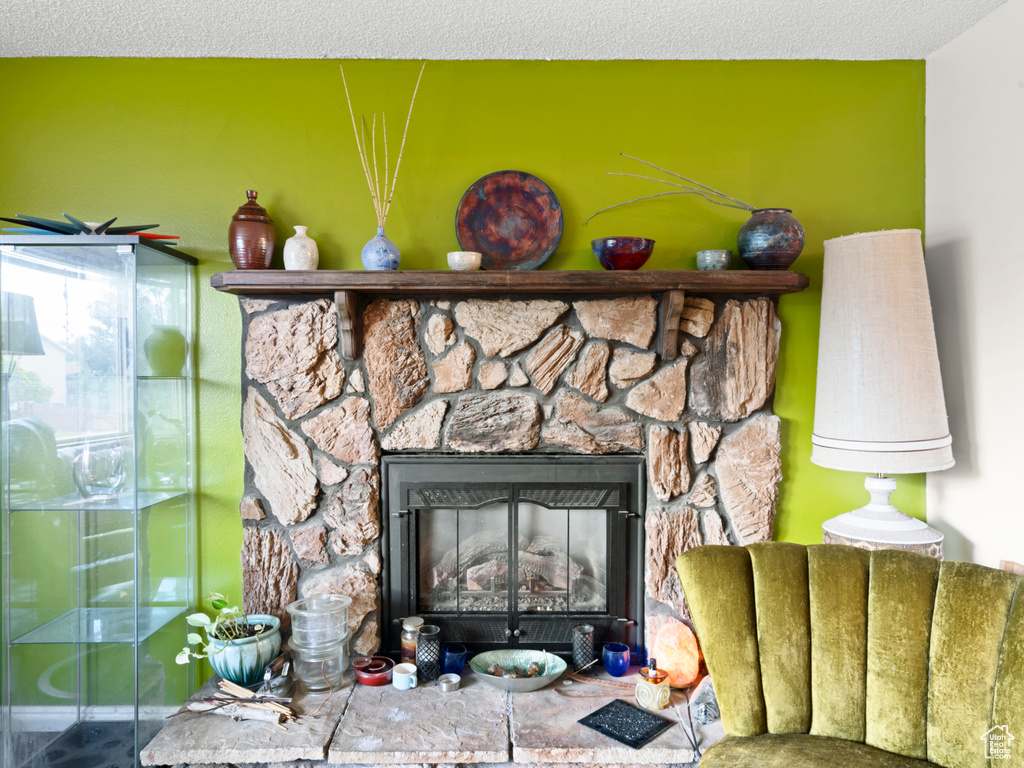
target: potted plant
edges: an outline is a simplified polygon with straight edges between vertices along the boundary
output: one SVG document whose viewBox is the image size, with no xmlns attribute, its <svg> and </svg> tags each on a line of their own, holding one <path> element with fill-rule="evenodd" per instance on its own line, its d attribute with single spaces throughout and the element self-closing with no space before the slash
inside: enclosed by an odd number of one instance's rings
<svg viewBox="0 0 1024 768">
<path fill-rule="evenodd" d="M 211 593 L 208 601 L 218 612 L 212 620 L 206 613 L 195 613 L 186 617 L 187 625 L 205 629 L 206 639 L 196 632 L 190 632 L 187 637 L 188 643 L 176 657 L 177 664 L 187 664 L 191 658 L 209 658 L 211 664 L 220 677 L 243 686 L 253 685 L 261 681 L 266 667 L 281 651 L 280 618 L 265 614 L 247 614 L 236 606 L 231 606 L 225 596 L 219 593 Z"/>
</svg>

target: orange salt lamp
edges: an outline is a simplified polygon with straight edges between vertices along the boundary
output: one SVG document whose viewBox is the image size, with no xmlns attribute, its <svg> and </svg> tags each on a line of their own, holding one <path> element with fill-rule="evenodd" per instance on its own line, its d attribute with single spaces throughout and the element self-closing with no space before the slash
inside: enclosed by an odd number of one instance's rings
<svg viewBox="0 0 1024 768">
<path fill-rule="evenodd" d="M 697 640 L 688 626 L 678 621 L 669 621 L 658 632 L 650 655 L 658 659 L 658 667 L 668 673 L 669 683 L 673 688 L 685 688 L 693 684 L 698 677 L 700 657 L 700 651 Z"/>
</svg>

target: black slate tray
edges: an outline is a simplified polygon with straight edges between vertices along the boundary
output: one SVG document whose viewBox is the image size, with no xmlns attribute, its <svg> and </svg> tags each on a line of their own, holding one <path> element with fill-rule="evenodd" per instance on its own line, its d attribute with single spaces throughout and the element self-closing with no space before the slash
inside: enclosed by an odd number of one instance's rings
<svg viewBox="0 0 1024 768">
<path fill-rule="evenodd" d="M 632 748 L 639 749 L 675 724 L 675 722 L 623 701 L 617 699 L 577 721 L 581 724 Z"/>
</svg>

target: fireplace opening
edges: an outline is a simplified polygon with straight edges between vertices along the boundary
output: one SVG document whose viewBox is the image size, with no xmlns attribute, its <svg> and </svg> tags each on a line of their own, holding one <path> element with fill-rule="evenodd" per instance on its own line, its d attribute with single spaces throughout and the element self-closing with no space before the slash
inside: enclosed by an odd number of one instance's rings
<svg viewBox="0 0 1024 768">
<path fill-rule="evenodd" d="M 644 461 L 639 457 L 514 456 L 510 457 L 390 456 L 383 459 L 386 564 L 382 584 L 385 651 L 398 653 L 402 619 L 413 614 L 441 627 L 444 640 L 465 644 L 471 653 L 503 647 L 541 649 L 566 655 L 572 651 L 572 627 L 582 623 L 595 626 L 595 642 L 625 642 L 634 647 L 643 635 L 643 537 Z"/>
</svg>

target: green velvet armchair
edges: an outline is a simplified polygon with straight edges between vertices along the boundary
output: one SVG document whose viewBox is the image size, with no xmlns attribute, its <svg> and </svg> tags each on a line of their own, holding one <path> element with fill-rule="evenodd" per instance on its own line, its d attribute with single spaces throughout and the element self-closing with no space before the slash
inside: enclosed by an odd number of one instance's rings
<svg viewBox="0 0 1024 768">
<path fill-rule="evenodd" d="M 1021 768 L 1024 764 L 1024 577 L 969 563 L 944 561 L 896 550 L 869 551 L 838 545 L 806 546 L 775 542 L 740 547 L 702 546 L 682 554 L 675 563 L 718 699 L 726 737 L 705 752 L 701 767 L 742 766 L 801 768 L 813 766 L 944 766 L 948 768 Z"/>
</svg>

